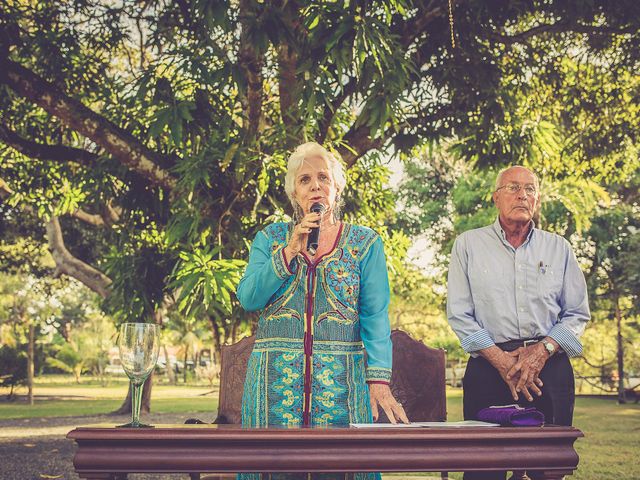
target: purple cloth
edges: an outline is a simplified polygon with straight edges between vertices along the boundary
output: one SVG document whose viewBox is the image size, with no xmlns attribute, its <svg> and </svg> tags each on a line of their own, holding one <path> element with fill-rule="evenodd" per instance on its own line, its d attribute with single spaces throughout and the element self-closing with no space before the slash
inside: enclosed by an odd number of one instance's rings
<svg viewBox="0 0 640 480">
<path fill-rule="evenodd" d="M 526 408 L 515 406 L 502 406 L 500 407 L 490 407 L 482 409 L 478 413 L 478 420 L 486 422 L 495 423 L 508 426 L 540 426 L 544 424 L 545 419 L 544 414 L 533 407 Z"/>
</svg>

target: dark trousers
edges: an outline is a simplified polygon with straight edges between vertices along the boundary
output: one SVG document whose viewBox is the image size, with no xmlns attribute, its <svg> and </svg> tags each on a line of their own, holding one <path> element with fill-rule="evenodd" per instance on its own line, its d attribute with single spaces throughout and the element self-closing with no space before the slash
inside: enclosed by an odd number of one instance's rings
<svg viewBox="0 0 640 480">
<path fill-rule="evenodd" d="M 481 409 L 494 405 L 507 405 L 517 403 L 522 406 L 535 407 L 544 414 L 546 424 L 564 425 L 570 426 L 572 422 L 575 398 L 575 386 L 573 370 L 567 355 L 561 353 L 553 356 L 547 361 L 539 376 L 543 383 L 542 396 L 538 398 L 534 393 L 532 402 L 527 401 L 521 393 L 519 402 L 514 402 L 509 389 L 496 369 L 486 359 L 479 357 L 469 359 L 463 381 L 463 408 L 465 420 L 477 420 L 477 414 Z M 506 478 L 506 472 L 469 472 L 464 475 L 464 480 L 502 480 Z"/>
</svg>

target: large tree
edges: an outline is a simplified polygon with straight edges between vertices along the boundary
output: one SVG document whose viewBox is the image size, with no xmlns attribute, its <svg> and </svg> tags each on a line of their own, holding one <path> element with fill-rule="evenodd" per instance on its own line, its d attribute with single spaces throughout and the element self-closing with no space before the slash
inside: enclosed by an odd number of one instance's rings
<svg viewBox="0 0 640 480">
<path fill-rule="evenodd" d="M 634 1 L 428 1 L 390 0 L 342 2 L 308 1 L 213 1 L 209 0 L 100 2 L 96 0 L 31 2 L 10 0 L 3 6 L 0 34 L 0 159 L 0 194 L 3 199 L 2 220 L 6 232 L 46 236 L 57 265 L 56 273 L 74 276 L 107 299 L 109 307 L 127 317 L 151 316 L 169 296 L 185 313 L 206 314 L 215 330 L 221 329 L 224 317 L 240 318 L 231 293 L 237 281 L 249 238 L 266 222 L 283 216 L 287 208 L 282 185 L 286 153 L 300 141 L 314 139 L 327 144 L 341 154 L 349 170 L 346 215 L 380 228 L 392 204 L 380 155 L 410 149 L 422 143 L 454 136 L 462 139 L 459 150 L 484 165 L 515 157 L 535 144 L 535 135 L 521 135 L 509 122 L 515 97 L 535 78 L 559 84 L 567 77 L 564 59 L 585 54 L 615 72 L 628 72 L 637 67 L 639 5 Z M 24 229 L 22 218 L 35 216 L 46 221 L 46 230 Z M 619 92 L 588 100 L 593 108 L 605 108 Z M 617 145 L 600 140 L 593 145 L 603 156 L 615 153 Z M 577 164 L 589 166 L 590 159 L 577 158 Z"/>
</svg>

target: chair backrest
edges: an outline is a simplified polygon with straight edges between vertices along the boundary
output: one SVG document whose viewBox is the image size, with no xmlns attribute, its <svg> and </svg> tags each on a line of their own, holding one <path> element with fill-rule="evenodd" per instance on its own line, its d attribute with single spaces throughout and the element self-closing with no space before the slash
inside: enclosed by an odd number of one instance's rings
<svg viewBox="0 0 640 480">
<path fill-rule="evenodd" d="M 425 421 L 446 421 L 446 411 L 445 350 L 430 348 L 401 330 L 392 330 L 391 337 L 393 348 L 393 369 L 390 387 L 394 396 L 403 406 L 410 421 L 414 422 Z M 378 423 L 389 423 L 386 415 L 381 410 Z"/>
<path fill-rule="evenodd" d="M 248 361 L 250 355 L 254 346 L 255 335 L 243 339 L 234 344 L 222 346 L 221 351 L 220 385 L 219 396 L 218 414 L 214 423 L 221 424 L 241 424 L 241 404 Z"/>
<path fill-rule="evenodd" d="M 396 399 L 402 403 L 410 421 L 446 421 L 445 351 L 441 349 L 433 349 L 410 337 L 407 333 L 400 330 L 394 330 L 391 335 L 393 350 L 394 365 L 391 382 L 391 389 Z M 241 401 L 248 360 L 254 345 L 254 336 L 243 339 L 235 344 L 222 347 L 221 356 L 220 388 L 218 414 L 214 423 L 235 424 L 241 423 Z M 386 415 L 381 410 L 378 422 L 389 423 Z"/>
</svg>

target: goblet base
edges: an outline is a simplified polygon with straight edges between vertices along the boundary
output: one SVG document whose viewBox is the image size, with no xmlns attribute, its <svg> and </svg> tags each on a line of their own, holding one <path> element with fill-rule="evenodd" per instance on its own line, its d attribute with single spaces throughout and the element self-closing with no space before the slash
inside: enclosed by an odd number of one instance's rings
<svg viewBox="0 0 640 480">
<path fill-rule="evenodd" d="M 137 422 L 136 423 L 132 422 L 129 423 L 121 425 L 117 425 L 116 428 L 156 428 L 152 425 L 150 425 Z"/>
</svg>

